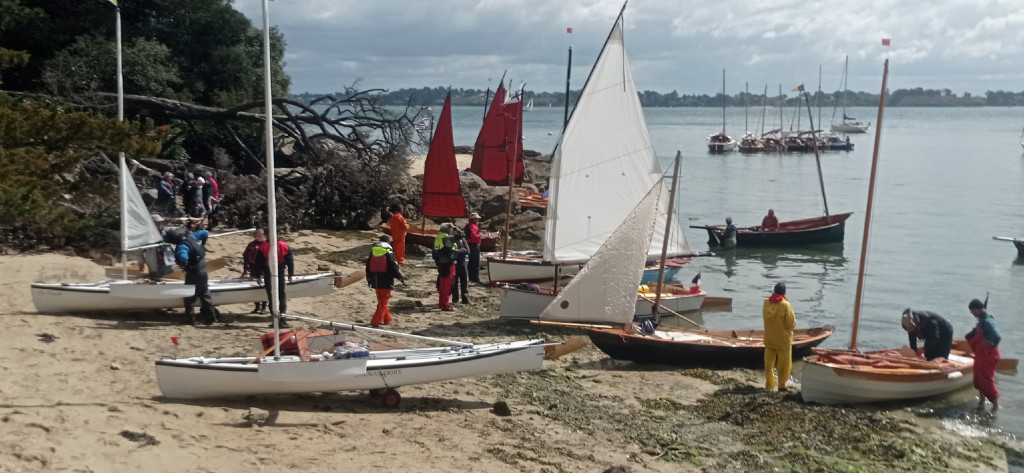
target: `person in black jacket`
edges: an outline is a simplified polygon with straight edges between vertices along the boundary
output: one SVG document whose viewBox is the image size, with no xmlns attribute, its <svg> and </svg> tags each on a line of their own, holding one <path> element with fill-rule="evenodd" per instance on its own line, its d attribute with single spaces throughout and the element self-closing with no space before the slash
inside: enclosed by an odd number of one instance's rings
<svg viewBox="0 0 1024 473">
<path fill-rule="evenodd" d="M 457 227 L 452 226 L 452 236 L 456 243 L 456 250 L 455 271 L 451 293 L 451 299 L 452 303 L 457 303 L 461 294 L 461 301 L 464 305 L 469 303 L 468 282 L 469 284 L 467 261 L 470 254 L 470 250 L 463 231 Z"/>
<path fill-rule="evenodd" d="M 196 299 L 200 300 L 201 307 L 200 313 L 206 326 L 218 320 L 219 316 L 212 303 L 212 298 L 209 288 L 207 268 L 205 259 L 206 249 L 200 240 L 205 240 L 208 234 L 206 230 L 199 230 L 189 234 L 183 228 L 172 228 L 167 231 L 164 236 L 166 242 L 175 245 L 175 261 L 185 272 L 185 285 L 195 285 L 195 292 L 193 296 L 184 298 L 184 304 L 186 319 L 185 324 L 195 325 L 196 319 L 194 308 Z"/>
<path fill-rule="evenodd" d="M 377 243 L 371 249 L 371 254 L 366 263 L 366 277 L 369 287 L 375 289 L 377 300 L 377 306 L 371 321 L 371 326 L 388 325 L 393 320 L 388 307 L 391 294 L 396 279 L 404 284 L 405 278 L 401 273 L 391 243 L 393 238 L 388 235 L 382 235 Z"/>
<path fill-rule="evenodd" d="M 910 348 L 915 350 L 919 354 L 923 354 L 928 361 L 938 358 L 948 358 L 952 347 L 953 329 L 951 323 L 937 313 L 926 311 L 913 311 L 908 308 L 903 311 L 901 324 L 908 333 Z M 917 339 L 924 340 L 924 347 L 919 349 L 917 345 Z"/>
</svg>

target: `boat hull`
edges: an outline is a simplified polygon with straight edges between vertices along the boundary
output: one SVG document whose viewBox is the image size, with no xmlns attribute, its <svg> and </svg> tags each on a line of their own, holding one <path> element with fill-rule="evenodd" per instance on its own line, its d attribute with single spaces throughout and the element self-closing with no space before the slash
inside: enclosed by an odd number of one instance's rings
<svg viewBox="0 0 1024 473">
<path fill-rule="evenodd" d="M 516 257 L 510 256 L 504 259 L 500 257 L 486 257 L 488 281 L 492 286 L 500 283 L 511 284 L 526 282 L 536 283 L 554 280 L 557 265 L 559 277 L 571 276 L 578 273 L 583 264 L 574 264 L 556 265 L 540 258 Z"/>
<path fill-rule="evenodd" d="M 192 295 L 182 281 L 164 281 L 159 284 L 148 284 L 130 281 L 105 281 L 98 283 L 71 284 L 67 283 L 36 283 L 31 286 L 32 299 L 37 311 L 41 313 L 60 313 L 123 310 L 143 310 L 185 307 L 182 294 Z M 214 305 L 257 302 L 267 300 L 266 288 L 253 279 L 223 279 L 210 281 L 210 290 Z M 296 275 L 287 284 L 287 295 L 289 299 L 327 295 L 332 291 L 334 284 L 334 273 L 321 273 L 313 275 Z"/>
<path fill-rule="evenodd" d="M 797 245 L 834 242 L 842 242 L 845 234 L 845 221 L 853 214 L 851 213 L 835 214 L 828 217 L 821 217 L 783 222 L 780 223 L 780 230 L 768 232 L 759 231 L 760 226 L 737 228 L 736 247 L 763 247 Z M 724 236 L 725 225 L 715 225 L 713 226 L 693 226 L 691 227 L 704 229 L 708 232 L 710 245 L 717 246 Z"/>
<path fill-rule="evenodd" d="M 285 356 L 280 359 L 247 357 L 206 359 L 198 358 L 160 360 L 156 362 L 157 382 L 164 397 L 175 399 L 193 399 L 258 395 L 381 389 L 455 379 L 541 369 L 544 356 L 544 344 L 541 339 L 513 342 L 457 347 L 373 351 L 370 358 L 336 360 L 315 355 L 308 361 L 303 361 L 297 356 Z"/>
<path fill-rule="evenodd" d="M 801 394 L 804 401 L 825 404 L 854 404 L 926 398 L 950 393 L 972 385 L 973 361 L 968 358 L 951 355 L 949 360 L 962 362 L 962 368 L 949 372 L 937 370 L 909 369 L 871 370 L 853 366 L 842 366 L 815 361 L 814 355 L 805 359 L 801 375 Z"/>
<path fill-rule="evenodd" d="M 406 233 L 406 244 L 413 244 L 425 247 L 429 249 L 433 249 L 438 229 L 424 229 L 416 227 L 410 227 Z M 481 232 L 481 251 L 494 251 L 497 247 L 500 234 L 493 232 Z M 391 231 L 390 227 L 387 223 L 383 223 L 379 226 L 383 233 L 391 235 Z"/>
<path fill-rule="evenodd" d="M 1023 258 L 1024 258 L 1024 241 L 1016 240 L 1014 240 L 1014 244 L 1018 252 L 1018 257 Z"/>
<path fill-rule="evenodd" d="M 835 132 L 844 133 L 866 133 L 868 128 L 870 127 L 870 124 L 861 124 L 845 123 L 843 124 L 836 124 L 831 126 L 831 131 Z"/>
<path fill-rule="evenodd" d="M 499 318 L 506 319 L 538 320 L 542 312 L 555 299 L 555 295 L 549 288 L 543 288 L 541 292 L 536 292 L 519 289 L 511 286 L 498 286 L 500 302 L 500 313 Z M 680 290 L 662 297 L 659 304 L 664 308 L 677 312 L 687 312 L 699 310 L 707 294 L 703 291 L 691 293 Z M 635 310 L 637 315 L 651 315 L 653 303 L 638 296 Z M 596 322 L 593 320 L 577 320 L 571 322 Z M 599 323 L 605 322 L 595 321 Z"/>
<path fill-rule="evenodd" d="M 661 326 L 656 331 L 656 336 L 646 336 L 634 330 L 628 333 L 620 328 L 599 328 L 587 329 L 588 335 L 595 345 L 612 358 L 636 362 L 684 365 L 745 366 L 764 366 L 763 330 L 746 330 L 740 331 L 679 329 Z M 826 326 L 807 329 L 794 330 L 793 355 L 794 359 L 810 354 L 812 349 L 833 333 L 834 327 Z"/>
</svg>

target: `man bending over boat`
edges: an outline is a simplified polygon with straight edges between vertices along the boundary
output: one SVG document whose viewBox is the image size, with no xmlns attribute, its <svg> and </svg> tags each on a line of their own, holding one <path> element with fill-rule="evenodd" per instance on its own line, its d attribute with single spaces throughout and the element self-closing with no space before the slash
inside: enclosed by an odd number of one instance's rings
<svg viewBox="0 0 1024 473">
<path fill-rule="evenodd" d="M 792 306 L 786 297 L 786 286 L 784 282 L 780 282 L 775 285 L 772 295 L 763 302 L 766 390 L 775 390 L 776 380 L 773 370 L 778 370 L 778 391 L 786 391 L 792 367 L 792 347 L 793 333 L 795 326 L 795 314 Z"/>
<path fill-rule="evenodd" d="M 176 245 L 175 252 L 176 263 L 185 271 L 185 285 L 195 285 L 195 292 L 193 296 L 184 298 L 184 306 L 186 319 L 184 323 L 193 325 L 197 322 L 194 307 L 196 299 L 200 300 L 201 307 L 200 314 L 203 318 L 203 323 L 208 325 L 218 320 L 218 315 L 212 304 L 212 297 L 209 289 L 207 269 L 205 258 L 206 250 L 200 240 L 205 240 L 209 233 L 205 230 L 200 230 L 190 233 L 181 228 L 172 228 L 167 230 L 165 237 L 166 242 Z"/>
<path fill-rule="evenodd" d="M 930 311 L 913 311 L 908 308 L 903 311 L 901 324 L 908 333 L 910 347 L 919 355 L 924 354 L 925 358 L 930 361 L 939 358 L 948 358 L 952 346 L 953 332 L 952 324 L 938 314 Z M 918 347 L 917 343 L 919 339 L 924 341 L 923 349 Z"/>
</svg>

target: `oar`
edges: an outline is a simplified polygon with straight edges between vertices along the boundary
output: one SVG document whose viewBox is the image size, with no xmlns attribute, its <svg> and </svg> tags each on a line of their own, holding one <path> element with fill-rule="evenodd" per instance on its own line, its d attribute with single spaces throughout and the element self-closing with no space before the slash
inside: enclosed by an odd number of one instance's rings
<svg viewBox="0 0 1024 473">
<path fill-rule="evenodd" d="M 664 310 L 692 324 L 698 327 L 704 328 L 704 326 L 668 308 L 661 304 L 658 304 L 659 308 Z M 637 294 L 644 300 L 653 304 L 655 301 L 642 294 Z"/>
<path fill-rule="evenodd" d="M 997 363 L 996 368 L 996 372 L 1000 374 L 1011 376 L 1016 376 L 1018 372 L 1017 368 L 1018 366 L 1018 359 L 1012 358 L 1001 358 Z"/>
<path fill-rule="evenodd" d="M 993 236 L 992 239 L 994 240 L 1013 241 L 1019 241 L 1018 239 L 1010 237 Z"/>
</svg>

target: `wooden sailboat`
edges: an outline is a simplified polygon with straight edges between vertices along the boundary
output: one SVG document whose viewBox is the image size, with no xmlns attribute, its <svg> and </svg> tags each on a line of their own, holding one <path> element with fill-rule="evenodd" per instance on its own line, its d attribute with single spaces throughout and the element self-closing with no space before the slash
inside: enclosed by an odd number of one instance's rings
<svg viewBox="0 0 1024 473">
<path fill-rule="evenodd" d="M 951 354 L 948 360 L 926 361 L 921 357 L 908 358 L 893 350 L 861 352 L 856 349 L 869 233 L 872 211 L 888 69 L 888 58 L 885 62 L 875 137 L 874 151 L 870 177 L 864 230 L 854 308 L 850 350 L 819 350 L 805 358 L 801 376 L 801 393 L 804 401 L 823 403 L 858 403 L 910 399 L 934 396 L 954 391 L 968 386 L 972 383 L 973 358 Z"/>
<path fill-rule="evenodd" d="M 642 273 L 654 230 L 654 223 L 661 183 L 656 183 L 647 196 L 622 223 L 581 271 L 545 309 L 536 323 L 584 327 L 595 346 L 614 358 L 633 361 L 684 364 L 697 362 L 740 363 L 746 364 L 758 359 L 764 361 L 763 333 L 756 330 L 694 330 L 660 325 L 645 332 L 640 324 L 634 322 L 634 290 Z M 833 331 L 829 327 L 796 331 L 795 352 L 805 351 L 823 341 Z"/>
<path fill-rule="evenodd" d="M 845 222 L 853 213 L 829 214 L 821 166 L 819 148 L 808 96 L 803 93 L 803 85 L 798 88 L 805 99 L 811 127 L 810 138 L 815 154 L 820 187 L 824 206 L 825 216 L 789 221 L 779 222 L 779 228 L 775 231 L 766 231 L 759 226 L 737 227 L 736 246 L 740 247 L 761 246 L 777 246 L 796 245 L 842 241 L 845 233 Z M 712 246 L 718 246 L 724 241 L 726 225 L 694 225 L 690 228 L 706 229 L 709 237 L 708 243 Z"/>
<path fill-rule="evenodd" d="M 466 217 L 466 203 L 461 191 L 460 175 L 455 155 L 451 118 L 450 92 L 444 103 L 424 166 L 423 193 L 421 202 L 423 215 L 437 217 Z M 423 226 L 410 226 L 406 234 L 406 243 L 418 245 L 433 249 L 438 229 Z M 499 235 L 495 232 L 481 232 L 481 251 L 493 251 L 496 247 Z M 383 223 L 380 228 L 386 233 L 391 234 L 389 224 Z M 495 97 L 502 93 L 500 88 Z"/>
<path fill-rule="evenodd" d="M 319 349 L 311 350 L 308 333 L 280 333 L 276 285 L 271 290 L 271 306 L 274 318 L 271 346 L 258 356 L 214 358 L 200 356 L 180 359 L 164 359 L 156 362 L 157 383 L 166 398 L 191 399 L 270 394 L 321 392 L 349 390 L 382 390 L 384 405 L 396 406 L 401 398 L 395 387 L 468 377 L 541 369 L 546 346 L 542 339 L 478 345 L 462 342 L 425 337 L 298 316 L 294 318 L 329 326 L 335 330 L 328 332 L 326 347 L 333 347 L 333 353 Z M 271 260 L 276 259 L 276 202 L 274 185 L 269 58 L 268 52 L 265 56 L 265 80 L 268 206 L 270 219 L 268 239 L 271 243 Z M 374 350 L 372 346 L 346 343 L 343 336 L 335 335 L 341 329 L 369 333 L 383 333 L 444 344 L 440 347 L 382 350 Z M 264 49 L 269 52 L 268 0 L 264 0 Z M 295 352 L 283 353 L 282 346 L 294 337 Z M 271 265 L 271 284 L 277 283 L 276 265 Z M 450 103 L 446 100 L 445 110 L 449 113 Z"/>
<path fill-rule="evenodd" d="M 842 109 L 842 119 L 840 123 L 836 123 L 835 118 L 838 102 L 834 108 L 832 120 L 831 131 L 842 133 L 865 133 L 870 126 L 870 122 L 864 124 L 851 117 L 846 114 L 848 86 L 847 84 L 848 66 L 848 55 L 845 61 L 841 82 L 841 86 L 843 90 Z"/>
<path fill-rule="evenodd" d="M 513 179 L 516 185 L 522 184 L 525 167 L 522 158 L 522 115 L 523 109 L 521 91 L 516 94 L 508 94 L 502 80 L 491 101 L 491 105 L 486 114 L 475 144 L 470 170 L 490 185 L 507 185 L 509 181 L 509 166 L 512 161 Z"/>
<path fill-rule="evenodd" d="M 489 279 L 492 284 L 547 281 L 561 275 L 577 272 L 645 194 L 653 183 L 662 179 L 662 172 L 650 138 L 625 51 L 621 12 L 611 30 L 554 150 L 545 225 L 543 258 L 487 257 Z M 668 256 L 689 256 L 693 254 L 680 229 L 674 232 Z M 659 258 L 657 252 L 648 256 L 652 260 Z M 659 220 L 664 221 L 666 215 L 659 215 Z"/>
</svg>

